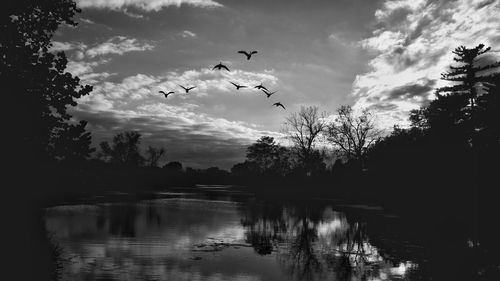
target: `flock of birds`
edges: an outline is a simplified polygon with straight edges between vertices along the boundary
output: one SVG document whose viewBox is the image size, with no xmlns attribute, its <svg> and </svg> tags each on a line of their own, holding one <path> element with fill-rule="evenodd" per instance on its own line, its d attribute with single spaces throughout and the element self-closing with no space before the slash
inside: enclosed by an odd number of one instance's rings
<svg viewBox="0 0 500 281">
<path fill-rule="evenodd" d="M 269 98 L 278 91 L 270 91 L 264 86 L 262 84 L 252 87 L 259 90 L 260 90 Z M 211 69 L 214 70 L 223 70 L 230 71 L 228 67 L 220 62 Z M 248 61 L 253 56 L 251 55 L 257 54 L 257 51 L 245 52 L 247 51 L 238 51 L 238 53 L 243 54 L 246 56 L 246 57 Z M 190 91 L 196 88 L 196 86 L 187 87 L 180 85 L 179 86 L 185 91 L 186 95 Z M 230 81 L 230 83 L 236 87 L 236 90 L 239 90 L 243 88 L 247 88 L 250 86 L 241 85 Z M 158 92 L 162 94 L 167 98 L 170 95 L 175 93 L 174 91 L 170 91 L 166 92 L 161 90 Z M 272 106 L 281 107 L 284 109 L 286 109 L 284 105 L 280 102 L 276 102 Z"/>
</svg>

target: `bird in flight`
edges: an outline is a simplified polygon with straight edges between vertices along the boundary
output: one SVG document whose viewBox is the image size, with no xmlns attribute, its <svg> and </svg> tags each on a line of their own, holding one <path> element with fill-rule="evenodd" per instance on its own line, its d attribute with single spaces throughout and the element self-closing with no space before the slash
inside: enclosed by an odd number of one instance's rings
<svg viewBox="0 0 500 281">
<path fill-rule="evenodd" d="M 268 89 L 262 85 L 262 82 L 261 84 L 254 87 L 255 88 L 263 90 L 268 91 Z"/>
<path fill-rule="evenodd" d="M 229 83 L 233 84 L 236 88 L 238 90 L 241 88 L 245 88 L 248 86 L 241 85 L 231 82 Z"/>
<path fill-rule="evenodd" d="M 270 92 L 266 90 L 262 89 L 262 90 L 266 95 L 268 99 L 271 95 L 272 95 L 276 93 L 278 91 Z"/>
<path fill-rule="evenodd" d="M 191 90 L 197 87 L 195 86 L 187 88 L 181 85 L 179 85 L 180 87 L 184 89 L 187 94 L 190 90 Z"/>
<path fill-rule="evenodd" d="M 280 106 L 284 109 L 286 110 L 287 109 L 283 106 L 284 105 L 279 102 L 277 102 L 272 105 L 277 107 Z"/>
<path fill-rule="evenodd" d="M 226 69 L 228 71 L 230 71 L 228 67 L 224 65 L 220 62 L 220 63 L 214 66 L 212 70 L 219 69 L 217 70 Z"/>
<path fill-rule="evenodd" d="M 172 91 L 167 92 L 169 93 L 165 93 L 165 92 L 161 90 L 161 91 L 158 92 L 161 93 L 165 96 L 166 99 L 168 96 L 168 95 L 173 94 L 175 93 Z"/>
<path fill-rule="evenodd" d="M 249 53 L 245 51 L 238 51 L 238 53 L 244 54 L 247 58 L 247 60 L 251 60 L 250 59 L 253 54 L 257 54 L 257 51 L 252 51 Z"/>
</svg>

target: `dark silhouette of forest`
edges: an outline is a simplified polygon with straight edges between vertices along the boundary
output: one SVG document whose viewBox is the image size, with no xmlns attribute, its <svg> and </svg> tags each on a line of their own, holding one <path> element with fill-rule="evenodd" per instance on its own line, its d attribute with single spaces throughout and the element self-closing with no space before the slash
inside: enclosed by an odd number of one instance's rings
<svg viewBox="0 0 500 281">
<path fill-rule="evenodd" d="M 50 53 L 51 39 L 60 24 L 76 25 L 72 18 L 80 11 L 72 0 L 18 0 L 6 6 L 2 3 L 0 72 L 4 96 L 4 138 L 9 143 L 4 147 L 9 167 L 3 205 L 18 212 L 10 234 L 13 241 L 27 241 L 12 249 L 14 264 L 29 258 L 37 270 L 25 273 L 37 276 L 49 276 L 53 265 L 44 264 L 37 256 L 26 253 L 50 251 L 44 238 L 36 235 L 43 227 L 40 217 L 40 209 L 48 204 L 67 200 L 83 194 L 100 193 L 115 190 L 127 190 L 139 193 L 172 186 L 194 186 L 198 184 L 237 184 L 255 192 L 279 195 L 284 193 L 305 196 L 330 194 L 355 202 L 368 202 L 381 205 L 406 216 L 419 225 L 424 217 L 438 235 L 448 235 L 458 246 L 470 240 L 477 262 L 485 264 L 483 274 L 491 274 L 487 265 L 500 263 L 499 257 L 492 254 L 500 249 L 498 238 L 500 234 L 493 226 L 499 211 L 497 198 L 500 146 L 500 63 L 487 56 L 490 48 L 483 45 L 473 47 L 459 46 L 453 51 L 455 58 L 441 78 L 450 82 L 448 86 L 436 89 L 435 97 L 410 115 L 411 126 L 407 128 L 395 127 L 385 136 L 376 126 L 373 113 L 368 110 L 358 113 L 348 106 L 339 107 L 334 122 L 326 122 L 318 107 L 303 107 L 299 112 L 293 113 L 284 121 L 284 131 L 293 145 L 281 146 L 272 137 L 263 136 L 247 147 L 246 161 L 235 164 L 229 172 L 215 167 L 204 169 L 185 168 L 180 161 L 168 161 L 168 148 L 155 147 L 141 148 L 141 134 L 137 132 L 120 132 L 97 148 L 91 146 L 92 137 L 84 121 L 75 121 L 67 111 L 80 97 L 91 94 L 92 87 L 81 83 L 79 78 L 65 71 L 68 60 L 63 52 Z M 335 147 L 335 162 L 327 166 L 327 153 L 319 148 L 320 141 Z M 267 239 L 256 235 L 249 240 Z M 257 250 L 263 252 L 269 251 L 265 247 Z"/>
</svg>

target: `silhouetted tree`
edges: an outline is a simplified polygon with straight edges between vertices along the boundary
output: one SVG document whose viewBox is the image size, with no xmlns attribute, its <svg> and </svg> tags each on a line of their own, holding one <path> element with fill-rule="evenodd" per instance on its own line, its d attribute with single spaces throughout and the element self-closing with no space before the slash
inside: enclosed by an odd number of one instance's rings
<svg viewBox="0 0 500 281">
<path fill-rule="evenodd" d="M 365 155 L 372 144 L 381 137 L 381 131 L 377 129 L 375 123 L 373 115 L 366 109 L 362 110 L 359 114 L 355 114 L 353 110 L 350 106 L 341 106 L 337 111 L 337 115 L 334 121 L 327 125 L 326 134 L 328 142 L 329 141 L 336 147 L 347 160 L 356 160 L 363 166 Z"/>
<path fill-rule="evenodd" d="M 246 162 L 234 164 L 231 169 L 231 173 L 235 175 L 241 176 L 248 175 L 258 169 L 254 168 L 256 167 L 251 167 L 255 164 L 248 162 L 250 161 L 244 161 Z"/>
<path fill-rule="evenodd" d="M 257 173 L 269 173 L 282 175 L 288 171 L 290 165 L 289 160 L 289 154 L 286 148 L 276 144 L 273 137 L 264 136 L 248 147 L 246 156 L 247 160 L 247 165 L 246 167 Z"/>
<path fill-rule="evenodd" d="M 157 148 L 149 146 L 148 147 L 146 150 L 146 158 L 145 160 L 148 166 L 151 167 L 157 167 L 158 165 L 158 163 L 164 155 L 165 153 L 165 149 L 161 147 L 162 148 Z"/>
<path fill-rule="evenodd" d="M 182 164 L 180 162 L 174 161 L 172 162 L 170 162 L 164 165 L 163 168 L 169 171 L 173 171 L 178 172 L 182 171 Z"/>
<path fill-rule="evenodd" d="M 79 78 L 65 72 L 67 61 L 64 52 L 52 53 L 49 50 L 51 46 L 51 38 L 60 24 L 77 25 L 72 19 L 75 13 L 80 12 L 73 0 L 46 0 L 30 1 L 22 0 L 8 3 L 7 7 L 2 6 L 2 15 L 0 21 L 0 26 L 2 33 L 0 40 L 0 70 L 2 81 L 2 88 L 7 92 L 4 96 L 4 103 L 10 106 L 5 110 L 15 110 L 15 119 L 10 121 L 12 125 L 11 135 L 14 139 L 14 145 L 19 147 L 18 151 L 26 152 L 30 158 L 50 160 L 54 159 L 75 161 L 86 159 L 93 150 L 90 146 L 90 134 L 85 132 L 86 121 L 70 122 L 71 115 L 67 113 L 67 106 L 76 106 L 76 99 L 88 94 L 92 91 L 92 86 L 81 86 Z"/>
<path fill-rule="evenodd" d="M 464 46 L 457 47 L 453 52 L 455 54 L 454 61 L 461 65 L 455 66 L 450 66 L 450 71 L 443 73 L 441 79 L 453 82 L 453 85 L 440 88 L 436 91 L 437 98 L 427 107 L 413 113 L 412 121 L 414 125 L 441 130 L 451 128 L 462 133 L 460 137 L 465 138 L 470 145 L 473 145 L 476 132 L 481 130 L 480 125 L 476 116 L 484 109 L 477 106 L 477 99 L 486 92 L 484 87 L 495 78 L 491 72 L 500 66 L 500 61 L 485 64 L 481 62 L 484 54 L 490 51 L 490 47 L 485 47 L 482 43 L 477 46 L 469 49 Z"/>
<path fill-rule="evenodd" d="M 323 113 L 320 113 L 318 107 L 312 106 L 307 107 L 301 107 L 300 111 L 292 114 L 287 117 L 283 127 L 284 132 L 292 142 L 295 147 L 299 161 L 309 175 L 311 168 L 311 162 L 315 147 L 316 142 L 321 133 L 323 132 L 326 126 L 325 118 L 327 114 Z"/>
<path fill-rule="evenodd" d="M 133 131 L 125 132 L 119 133 L 114 136 L 112 141 L 112 145 L 105 141 L 100 143 L 101 150 L 100 157 L 109 162 L 120 165 L 131 166 L 140 166 L 144 162 L 144 158 L 140 155 L 139 147 L 141 135 L 140 133 Z"/>
</svg>

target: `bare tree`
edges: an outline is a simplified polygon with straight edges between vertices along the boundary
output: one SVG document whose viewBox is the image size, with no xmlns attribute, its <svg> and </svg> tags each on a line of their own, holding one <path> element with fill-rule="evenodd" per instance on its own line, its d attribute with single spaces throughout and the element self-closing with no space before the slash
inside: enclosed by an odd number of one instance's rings
<svg viewBox="0 0 500 281">
<path fill-rule="evenodd" d="M 327 126 L 326 133 L 326 139 L 330 142 L 349 160 L 358 160 L 362 166 L 363 164 L 364 156 L 371 145 L 381 137 L 381 131 L 376 128 L 374 117 L 370 111 L 366 109 L 362 110 L 359 114 L 355 114 L 353 110 L 350 106 L 341 106 L 337 111 L 337 116 L 334 121 Z"/>
<path fill-rule="evenodd" d="M 307 107 L 301 107 L 300 111 L 293 113 L 287 117 L 284 126 L 284 132 L 292 142 L 297 150 L 299 159 L 309 173 L 311 164 L 311 160 L 313 160 L 315 144 L 319 136 L 324 130 L 326 126 L 325 119 L 326 113 L 320 113 L 318 107 L 314 106 Z"/>
<path fill-rule="evenodd" d="M 157 167 L 158 165 L 158 163 L 164 155 L 165 154 L 165 150 L 163 147 L 157 148 L 150 146 L 149 145 L 146 151 L 146 160 L 148 164 L 149 167 Z"/>
</svg>

